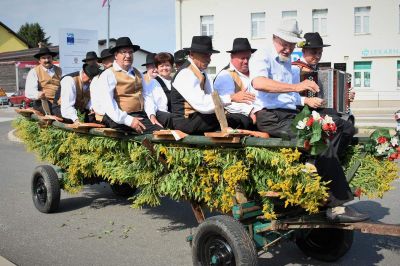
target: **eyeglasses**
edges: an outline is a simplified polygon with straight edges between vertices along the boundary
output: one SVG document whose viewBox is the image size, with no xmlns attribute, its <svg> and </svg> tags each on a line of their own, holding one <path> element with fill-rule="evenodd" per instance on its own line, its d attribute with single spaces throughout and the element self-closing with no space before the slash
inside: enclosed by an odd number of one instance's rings
<svg viewBox="0 0 400 266">
<path fill-rule="evenodd" d="M 275 37 L 274 40 L 281 46 L 286 49 L 293 50 L 295 48 L 296 44 L 297 43 L 291 43 L 284 40 L 278 37 Z"/>
<path fill-rule="evenodd" d="M 118 51 L 118 53 L 125 55 L 123 56 L 132 55 L 133 54 L 133 50 L 122 50 Z"/>
</svg>

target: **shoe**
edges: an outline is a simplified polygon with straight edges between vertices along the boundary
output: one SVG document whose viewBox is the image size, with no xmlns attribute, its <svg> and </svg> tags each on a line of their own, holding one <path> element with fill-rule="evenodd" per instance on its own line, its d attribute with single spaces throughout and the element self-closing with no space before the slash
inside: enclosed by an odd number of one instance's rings
<svg viewBox="0 0 400 266">
<path fill-rule="evenodd" d="M 326 214 L 328 220 L 333 222 L 344 223 L 351 223 L 364 221 L 369 219 L 369 216 L 366 214 L 360 213 L 353 209 L 347 206 L 338 206 L 340 207 L 335 207 L 327 209 Z"/>
</svg>

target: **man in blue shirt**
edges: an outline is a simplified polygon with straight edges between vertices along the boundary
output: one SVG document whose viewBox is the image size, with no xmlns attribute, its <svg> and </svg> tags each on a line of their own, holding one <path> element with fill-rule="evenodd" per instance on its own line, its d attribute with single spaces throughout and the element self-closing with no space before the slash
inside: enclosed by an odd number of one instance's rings
<svg viewBox="0 0 400 266">
<path fill-rule="evenodd" d="M 256 97 L 254 104 L 258 129 L 269 133 L 273 137 L 289 136 L 293 138 L 297 136 L 291 129 L 291 124 L 298 112 L 297 107 L 307 105 L 313 109 L 321 108 L 324 103 L 322 99 L 315 97 L 301 97 L 299 93 L 304 91 L 319 92 L 319 87 L 315 82 L 308 79 L 295 84 L 291 63 L 291 55 L 297 43 L 302 41 L 301 32 L 298 27 L 297 20 L 284 20 L 273 35 L 273 45 L 271 50 L 257 51 L 250 61 L 251 86 L 255 89 Z M 353 196 L 340 163 L 339 158 L 343 153 L 353 137 L 355 130 L 351 123 L 334 115 L 333 119 L 337 126 L 337 134 L 327 149 L 316 158 L 315 165 L 323 181 L 329 181 L 328 187 L 330 195 L 326 213 L 329 220 L 343 222 L 355 222 L 368 219 L 368 216 L 357 212 L 349 207 L 341 207 L 343 203 L 353 200 Z M 320 113 L 325 114 L 325 109 L 317 109 Z"/>
</svg>

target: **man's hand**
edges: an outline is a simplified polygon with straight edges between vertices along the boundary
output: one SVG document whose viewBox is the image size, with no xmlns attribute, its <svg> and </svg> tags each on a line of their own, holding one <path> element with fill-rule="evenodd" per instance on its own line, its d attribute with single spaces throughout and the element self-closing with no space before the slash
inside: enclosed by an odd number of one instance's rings
<svg viewBox="0 0 400 266">
<path fill-rule="evenodd" d="M 294 85 L 295 87 L 295 91 L 297 92 L 310 91 L 314 93 L 319 92 L 319 86 L 313 81 L 307 79 L 299 83 Z"/>
<path fill-rule="evenodd" d="M 249 115 L 249 116 L 252 120 L 254 126 L 256 123 L 256 116 L 254 112 L 253 113 L 253 109 Z"/>
<path fill-rule="evenodd" d="M 236 102 L 250 104 L 255 101 L 255 95 L 253 94 L 242 90 L 236 93 L 231 95 L 231 100 L 232 102 Z"/>
<path fill-rule="evenodd" d="M 79 125 L 82 123 L 78 120 L 80 119 L 76 119 L 73 123 L 75 125 Z"/>
<path fill-rule="evenodd" d="M 164 127 L 160 124 L 155 115 L 151 115 L 150 117 L 150 121 L 151 121 L 153 125 L 156 124 L 163 128 Z"/>
<path fill-rule="evenodd" d="M 137 132 L 141 134 L 142 134 L 144 129 L 146 129 L 146 127 L 139 121 L 143 119 L 144 118 L 137 117 L 139 118 L 133 117 L 133 120 L 130 126 L 132 128 Z"/>
<path fill-rule="evenodd" d="M 38 95 L 38 99 L 46 99 L 45 92 L 43 91 L 39 91 Z"/>
<path fill-rule="evenodd" d="M 313 108 L 318 108 L 322 106 L 325 102 L 323 99 L 315 97 L 310 98 L 308 97 L 307 97 L 304 99 L 304 103 L 310 107 Z"/>
<path fill-rule="evenodd" d="M 354 101 L 355 96 L 355 92 L 354 91 L 350 91 L 349 94 L 349 101 L 352 102 Z"/>
</svg>

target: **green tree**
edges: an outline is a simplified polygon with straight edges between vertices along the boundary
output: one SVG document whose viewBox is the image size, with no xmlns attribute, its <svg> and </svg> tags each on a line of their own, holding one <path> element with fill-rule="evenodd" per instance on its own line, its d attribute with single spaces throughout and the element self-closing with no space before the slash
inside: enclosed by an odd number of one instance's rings
<svg viewBox="0 0 400 266">
<path fill-rule="evenodd" d="M 31 47 L 38 47 L 38 43 L 41 42 L 46 46 L 50 46 L 51 44 L 49 41 L 50 36 L 46 38 L 46 34 L 43 29 L 39 24 L 40 23 L 35 23 L 29 24 L 31 23 L 25 23 L 25 24 L 21 26 L 18 32 L 18 34 L 26 40 Z"/>
</svg>

